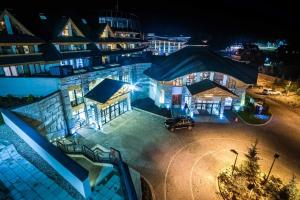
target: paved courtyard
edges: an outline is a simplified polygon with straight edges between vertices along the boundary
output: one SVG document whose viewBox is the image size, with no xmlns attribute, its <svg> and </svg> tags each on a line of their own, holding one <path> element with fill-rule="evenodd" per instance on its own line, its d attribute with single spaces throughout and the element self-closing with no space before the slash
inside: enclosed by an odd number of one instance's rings
<svg viewBox="0 0 300 200">
<path fill-rule="evenodd" d="M 272 120 L 267 124 L 263 126 L 251 126 L 241 123 L 227 123 L 223 124 L 207 123 L 198 124 L 192 131 L 184 130 L 179 130 L 173 133 L 165 129 L 163 125 L 164 118 L 141 111 L 134 110 L 127 113 L 112 121 L 109 126 L 105 127 L 102 132 L 89 129 L 83 129 L 79 130 L 80 135 L 85 139 L 79 141 L 90 145 L 100 144 L 108 148 L 110 146 L 120 150 L 123 157 L 131 167 L 139 171 L 151 185 L 156 199 L 163 200 L 179 200 L 198 199 L 204 200 L 219 199 L 216 183 L 216 179 L 218 172 L 234 162 L 235 155 L 229 151 L 233 148 L 240 153 L 238 164 L 243 159 L 248 147 L 257 139 L 259 140 L 258 146 L 260 155 L 262 159 L 260 163 L 264 171 L 268 170 L 270 166 L 275 152 L 279 153 L 280 157 L 273 169 L 272 174 L 279 175 L 287 182 L 294 172 L 297 177 L 300 177 L 300 132 L 299 127 L 300 123 L 300 119 L 299 115 L 274 102 L 270 101 L 271 109 L 273 116 Z"/>
</svg>

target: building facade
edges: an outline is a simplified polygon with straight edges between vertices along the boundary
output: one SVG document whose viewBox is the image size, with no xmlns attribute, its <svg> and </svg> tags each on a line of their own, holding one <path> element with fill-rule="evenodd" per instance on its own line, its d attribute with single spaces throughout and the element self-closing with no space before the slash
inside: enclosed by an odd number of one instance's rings
<svg viewBox="0 0 300 200">
<path fill-rule="evenodd" d="M 187 42 L 190 40 L 190 37 L 179 36 L 175 37 L 158 36 L 152 33 L 149 33 L 147 36 L 148 41 L 149 39 L 149 48 L 148 48 L 152 53 L 154 55 L 169 55 L 185 47 Z"/>
<path fill-rule="evenodd" d="M 140 79 L 145 79 L 144 70 L 151 66 L 143 53 L 148 44 L 144 39 L 138 25 L 128 20 L 128 26 L 124 27 L 104 20 L 100 16 L 93 20 L 88 18 L 75 16 L 56 16 L 43 13 L 34 13 L 30 16 L 24 17 L 18 13 L 13 14 L 4 9 L 0 16 L 1 31 L 0 44 L 0 73 L 1 97 L 9 94 L 17 96 L 27 96 L 31 94 L 35 96 L 45 96 L 58 91 L 65 120 L 64 125 L 47 128 L 46 133 L 51 139 L 75 132 L 76 129 L 84 125 L 91 126 L 98 128 L 131 109 L 130 104 L 131 98 L 135 99 L 139 96 L 145 96 L 146 91 L 133 92 L 131 88 L 138 86 Z M 84 97 L 94 89 L 102 85 L 102 81 L 107 79 L 115 81 L 107 81 L 105 93 L 111 93 L 107 88 L 112 88 L 117 81 L 125 85 L 114 92 L 106 102 L 90 103 L 94 100 Z M 125 94 L 120 98 L 113 98 L 121 92 Z M 121 20 L 117 17 L 110 19 Z M 99 109 L 94 112 L 98 104 Z"/>
<path fill-rule="evenodd" d="M 225 110 L 238 109 L 244 105 L 246 88 L 256 83 L 257 75 L 257 70 L 250 66 L 227 59 L 216 54 L 205 47 L 193 46 L 189 46 L 169 56 L 158 65 L 154 65 L 144 72 L 151 78 L 151 82 L 149 92 L 149 96 L 154 100 L 156 105 L 162 107 L 170 108 L 174 110 L 179 109 L 186 110 L 187 114 L 192 116 L 201 114 L 216 115 L 222 117 Z"/>
</svg>

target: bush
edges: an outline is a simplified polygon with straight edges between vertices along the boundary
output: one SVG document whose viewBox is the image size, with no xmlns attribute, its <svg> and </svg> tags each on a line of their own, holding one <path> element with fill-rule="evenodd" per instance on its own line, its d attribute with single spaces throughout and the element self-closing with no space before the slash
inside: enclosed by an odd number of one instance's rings
<svg viewBox="0 0 300 200">
<path fill-rule="evenodd" d="M 32 95 L 30 95 L 26 98 L 26 102 L 29 103 L 33 103 L 35 99 L 36 98 Z"/>
</svg>

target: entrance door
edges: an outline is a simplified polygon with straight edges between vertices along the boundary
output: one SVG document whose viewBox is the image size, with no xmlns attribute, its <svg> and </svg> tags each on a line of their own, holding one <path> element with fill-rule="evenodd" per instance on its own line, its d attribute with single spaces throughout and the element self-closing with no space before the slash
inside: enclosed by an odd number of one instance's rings
<svg viewBox="0 0 300 200">
<path fill-rule="evenodd" d="M 128 111 L 127 99 L 126 99 L 119 102 L 115 102 L 115 103 L 110 105 L 110 106 L 106 108 L 101 111 L 102 115 L 102 124 L 108 123 L 110 121 L 114 119 L 120 115 Z"/>
<path fill-rule="evenodd" d="M 208 101 L 202 100 L 201 102 L 201 100 L 195 103 L 195 108 L 198 110 L 199 114 L 206 115 L 219 115 L 220 106 L 220 102 L 218 101 Z"/>
</svg>

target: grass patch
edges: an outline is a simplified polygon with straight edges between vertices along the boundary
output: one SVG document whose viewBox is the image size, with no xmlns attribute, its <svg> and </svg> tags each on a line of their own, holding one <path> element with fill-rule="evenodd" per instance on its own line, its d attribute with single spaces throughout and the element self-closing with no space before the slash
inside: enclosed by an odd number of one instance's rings
<svg viewBox="0 0 300 200">
<path fill-rule="evenodd" d="M 259 118 L 254 114 L 250 112 L 244 111 L 238 111 L 238 115 L 245 121 L 250 124 L 263 124 L 267 121 L 269 120 L 270 116 L 270 114 L 267 119 L 263 119 Z"/>
<path fill-rule="evenodd" d="M 9 108 L 24 105 L 30 104 L 34 102 L 35 102 L 40 99 L 40 98 L 30 95 L 26 97 L 21 97 L 23 98 L 12 96 L 13 95 L 8 95 L 6 96 L 0 96 L 0 107 L 5 108 Z"/>
</svg>

